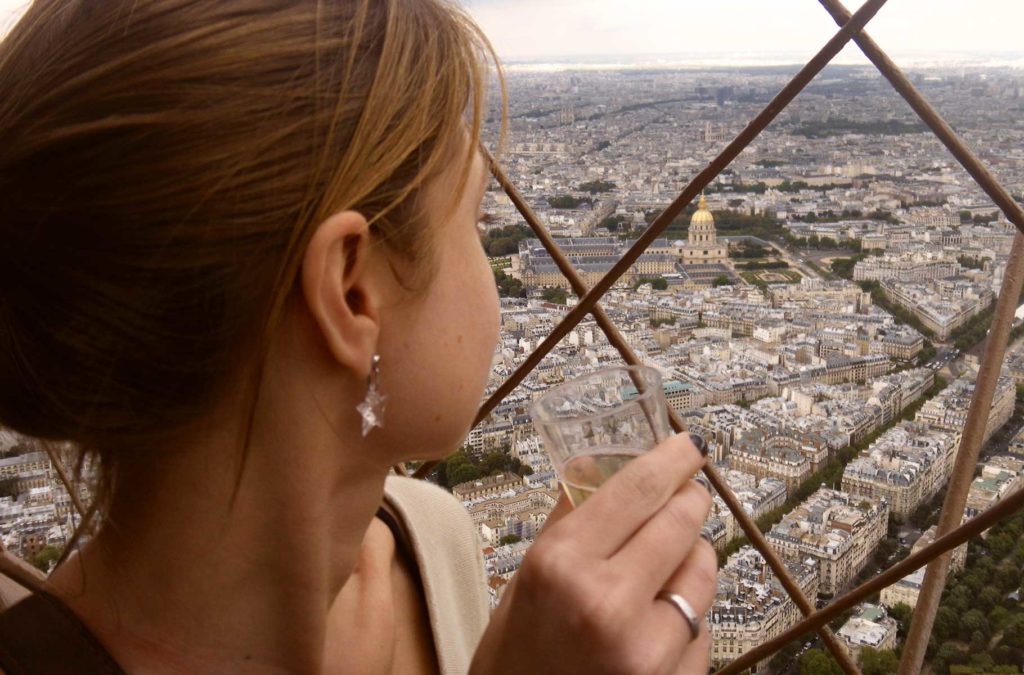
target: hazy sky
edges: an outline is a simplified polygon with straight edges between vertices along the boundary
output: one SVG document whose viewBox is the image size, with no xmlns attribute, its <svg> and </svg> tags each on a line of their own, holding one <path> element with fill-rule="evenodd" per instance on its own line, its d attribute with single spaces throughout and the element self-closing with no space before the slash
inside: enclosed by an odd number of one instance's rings
<svg viewBox="0 0 1024 675">
<path fill-rule="evenodd" d="M 715 54 L 741 52 L 813 54 L 837 28 L 817 0 L 575 0 L 460 0 L 480 23 L 504 59 L 529 59 L 550 56 L 597 56 L 601 55 L 702 53 Z M 1024 24 L 1024 0 L 889 0 L 868 27 L 869 33 L 890 53 L 927 52 L 1024 52 L 1019 28 Z M 0 22 L 8 25 L 27 3 L 23 0 L 0 0 Z M 863 0 L 846 0 L 852 12 Z M 857 55 L 855 47 L 843 54 L 847 61 Z"/>
<path fill-rule="evenodd" d="M 532 58 L 553 55 L 641 54 L 745 51 L 815 53 L 838 28 L 817 0 L 500 0 L 463 0 L 505 59 Z M 1024 0 L 890 0 L 869 24 L 868 31 L 885 50 L 893 52 L 950 51 L 1024 51 L 1019 29 L 1024 23 Z M 861 0 L 846 0 L 851 12 L 862 4 Z"/>
</svg>

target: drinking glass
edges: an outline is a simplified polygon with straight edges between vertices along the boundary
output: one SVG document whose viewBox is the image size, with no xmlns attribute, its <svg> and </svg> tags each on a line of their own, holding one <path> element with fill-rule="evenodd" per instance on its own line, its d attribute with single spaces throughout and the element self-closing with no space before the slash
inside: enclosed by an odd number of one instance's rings
<svg viewBox="0 0 1024 675">
<path fill-rule="evenodd" d="M 660 373 L 652 368 L 644 366 L 624 366 L 603 369 L 566 382 L 549 390 L 531 405 L 530 415 L 566 491 L 573 504 L 578 507 L 606 480 L 629 461 L 672 435 Z"/>
</svg>

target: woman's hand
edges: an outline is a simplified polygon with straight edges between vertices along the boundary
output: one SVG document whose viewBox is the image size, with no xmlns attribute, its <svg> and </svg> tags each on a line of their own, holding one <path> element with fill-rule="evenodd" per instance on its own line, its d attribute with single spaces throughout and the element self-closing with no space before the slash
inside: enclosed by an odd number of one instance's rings
<svg viewBox="0 0 1024 675">
<path fill-rule="evenodd" d="M 716 589 L 717 558 L 710 544 L 699 536 L 712 501 L 707 489 L 692 479 L 705 460 L 686 434 L 679 434 L 630 462 L 574 511 L 563 496 L 509 587 L 478 647 L 471 671 L 475 675 L 499 673 L 606 673 L 618 675 L 677 673 L 708 673 L 710 638 L 703 616 L 712 604 Z M 695 640 L 681 612 L 669 602 L 654 598 L 662 588 L 684 597 L 701 619 L 701 629 Z"/>
</svg>

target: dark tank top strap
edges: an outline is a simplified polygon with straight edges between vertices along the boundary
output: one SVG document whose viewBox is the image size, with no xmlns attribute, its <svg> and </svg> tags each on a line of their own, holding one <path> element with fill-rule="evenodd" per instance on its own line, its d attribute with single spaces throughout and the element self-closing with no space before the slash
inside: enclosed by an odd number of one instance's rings
<svg viewBox="0 0 1024 675">
<path fill-rule="evenodd" d="M 0 666 L 7 675 L 98 675 L 124 675 L 124 671 L 77 616 L 59 599 L 47 592 L 35 592 L 0 614 Z"/>
<path fill-rule="evenodd" d="M 376 513 L 376 517 L 382 521 L 389 529 L 392 533 L 399 553 L 403 560 L 418 579 L 420 578 L 420 572 L 418 562 L 404 526 L 395 514 L 385 506 L 381 506 Z"/>
</svg>

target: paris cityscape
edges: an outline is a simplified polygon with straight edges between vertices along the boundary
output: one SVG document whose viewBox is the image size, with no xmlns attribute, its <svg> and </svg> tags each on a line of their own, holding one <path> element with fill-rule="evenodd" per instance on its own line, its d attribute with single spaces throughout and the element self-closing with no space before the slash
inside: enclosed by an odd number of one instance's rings
<svg viewBox="0 0 1024 675">
<path fill-rule="evenodd" d="M 1016 229 L 880 75 L 870 66 L 830 66 L 661 234 L 600 303 L 640 360 L 662 373 L 666 399 L 691 429 L 709 441 L 712 460 L 808 597 L 826 602 L 933 541 L 939 513 L 958 449 L 987 332 Z M 595 284 L 699 171 L 733 139 L 797 70 L 793 66 L 710 69 L 509 70 L 509 131 L 497 160 L 585 283 Z M 527 414 L 531 402 L 555 384 L 622 360 L 592 317 L 579 324 L 429 478 L 463 501 L 477 528 L 493 604 L 500 599 L 560 494 L 559 481 Z M 931 672 L 1016 672 L 1024 662 L 1024 607 L 1021 602 L 1024 521 L 1012 518 L 954 551 L 952 575 L 935 623 L 928 660 Z M 488 395 L 510 376 L 574 305 L 577 296 L 504 191 L 493 181 L 484 199 L 486 248 L 501 297 L 501 339 L 495 352 Z M 1018 200 L 1024 195 L 1024 71 L 1008 68 L 950 67 L 910 70 L 910 78 Z M 713 636 L 712 663 L 720 667 L 796 623 L 802 614 L 718 495 L 704 529 L 720 556 L 717 600 L 705 619 Z M 73 505 L 46 453 L 31 440 L 0 430 L 0 537 L 5 548 L 46 571 L 54 563 L 77 525 Z M 971 518 L 1024 486 L 1024 311 L 1020 310 L 1002 368 L 964 518 Z M 865 672 L 892 672 L 924 577 L 920 569 L 832 625 Z M 809 636 L 754 667 L 756 673 L 830 673 L 833 664 L 817 637 Z M 492 114 L 486 134 L 497 136 L 498 117 Z"/>
<path fill-rule="evenodd" d="M 746 510 L 785 559 L 808 597 L 832 598 L 930 542 L 964 426 L 984 339 L 1015 231 L 971 178 L 872 67 L 829 67 L 675 220 L 600 303 L 640 360 L 662 372 L 667 400 L 693 430 L 711 441 L 713 459 Z M 795 68 L 698 71 L 513 72 L 510 77 L 510 132 L 501 164 L 587 285 L 595 284 L 652 221 L 789 79 Z M 553 384 L 622 360 L 593 320 L 585 320 L 471 434 L 467 446 L 434 476 L 465 502 L 478 525 L 495 603 L 558 497 L 556 477 L 528 418 L 529 403 Z M 571 307 L 576 295 L 503 191 L 495 184 L 485 199 L 488 249 L 502 295 L 502 343 L 493 369 L 492 392 L 538 346 Z M 707 621 L 714 639 L 713 662 L 720 667 L 796 622 L 802 615 L 742 533 L 719 496 L 705 528 L 720 554 L 719 592 Z M 914 71 L 910 78 L 1014 194 L 1024 191 L 1020 71 L 955 69 Z M 1003 364 L 965 517 L 970 518 L 1022 486 L 1024 451 L 1016 384 L 1024 382 L 1024 356 L 1014 339 Z M 1002 601 L 1020 587 L 1019 565 L 1011 585 L 989 603 L 943 604 L 934 632 L 931 665 L 942 673 L 953 663 L 988 668 L 1017 662 L 1016 621 Z M 923 569 L 892 586 L 833 627 L 853 654 L 869 651 L 878 673 L 898 646 L 923 579 Z M 821 646 L 807 641 L 759 665 L 755 672 L 797 672 Z M 1019 530 L 983 539 L 1013 549 Z M 953 569 L 964 570 L 969 546 L 955 552 Z M 1014 552 L 1002 549 L 977 554 L 1003 558 Z"/>
</svg>

